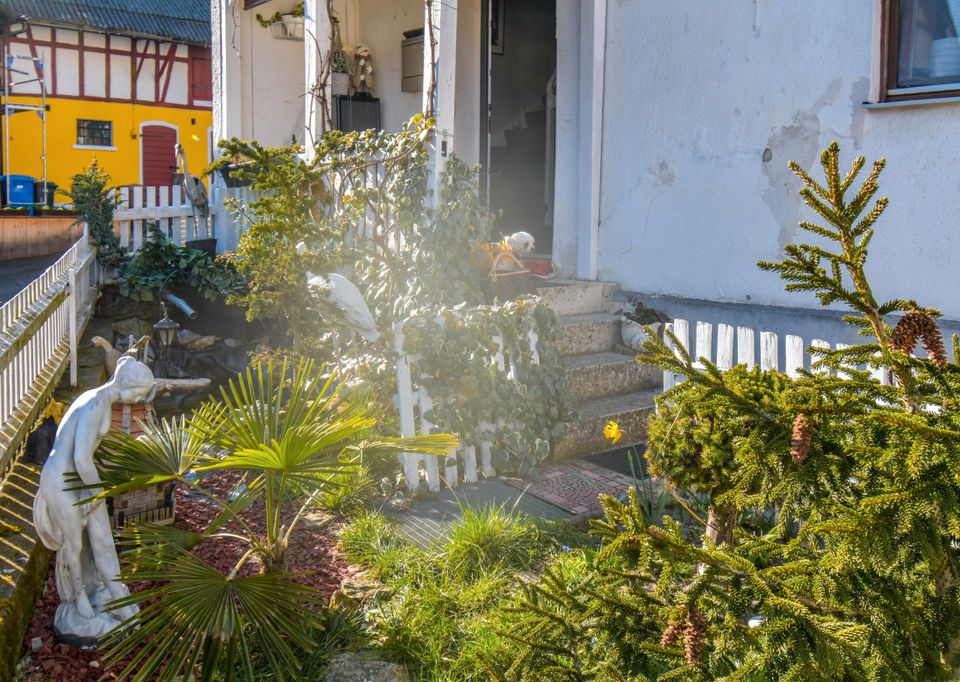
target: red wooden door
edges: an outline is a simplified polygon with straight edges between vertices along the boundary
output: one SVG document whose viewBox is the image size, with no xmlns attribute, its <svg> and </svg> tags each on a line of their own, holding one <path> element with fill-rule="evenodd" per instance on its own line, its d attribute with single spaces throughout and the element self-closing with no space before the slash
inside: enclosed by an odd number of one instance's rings
<svg viewBox="0 0 960 682">
<path fill-rule="evenodd" d="M 141 151 L 142 184 L 148 186 L 170 186 L 173 181 L 173 175 L 177 172 L 176 163 L 175 146 L 177 142 L 177 129 L 159 125 L 146 125 L 141 128 Z"/>
</svg>

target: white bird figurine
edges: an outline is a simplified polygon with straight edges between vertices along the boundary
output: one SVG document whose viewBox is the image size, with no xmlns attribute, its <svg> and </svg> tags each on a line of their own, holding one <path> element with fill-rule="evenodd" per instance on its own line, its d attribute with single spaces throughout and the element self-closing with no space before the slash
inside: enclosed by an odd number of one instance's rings
<svg viewBox="0 0 960 682">
<path fill-rule="evenodd" d="M 178 168 L 181 174 L 181 184 L 186 197 L 190 202 L 195 212 L 194 219 L 198 210 L 201 215 L 206 215 L 208 210 L 208 199 L 206 189 L 203 183 L 199 177 L 189 174 L 186 157 L 182 145 L 178 142 L 175 146 L 175 151 Z"/>
<path fill-rule="evenodd" d="M 358 334 L 367 341 L 377 341 L 381 335 L 376 326 L 375 320 L 358 287 L 340 273 L 333 272 L 326 276 L 316 275 L 308 272 L 308 287 L 329 300 L 342 312 L 347 322 L 354 330 Z M 296 248 L 297 253 L 302 255 L 308 252 L 304 242 L 299 242 Z"/>
</svg>

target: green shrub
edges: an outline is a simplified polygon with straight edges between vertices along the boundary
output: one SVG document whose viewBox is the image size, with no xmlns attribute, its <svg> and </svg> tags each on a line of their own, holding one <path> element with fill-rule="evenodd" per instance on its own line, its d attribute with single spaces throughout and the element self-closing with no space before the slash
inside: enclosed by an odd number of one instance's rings
<svg viewBox="0 0 960 682">
<path fill-rule="evenodd" d="M 504 505 L 496 506 L 492 504 L 477 508 L 461 507 L 461 518 L 453 524 L 440 548 L 440 560 L 443 569 L 449 574 L 465 580 L 478 578 L 488 573 L 511 569 L 518 570 L 528 569 L 534 562 L 539 536 L 536 526 L 522 516 L 506 510 Z"/>
<path fill-rule="evenodd" d="M 369 511 L 363 511 L 354 517 L 351 522 L 341 531 L 340 541 L 348 560 L 356 564 L 361 564 L 371 569 L 376 576 L 386 582 L 411 572 L 411 567 L 421 559 L 420 552 L 413 545 L 403 538 L 396 526 L 381 513 Z"/>
<path fill-rule="evenodd" d="M 109 194 L 110 177 L 98 165 L 95 158 L 84 171 L 73 176 L 70 188 L 67 194 L 80 214 L 79 222 L 87 224 L 91 239 L 98 248 L 97 257 L 98 262 L 105 267 L 114 268 L 122 272 L 127 262 L 128 254 L 120 244 L 119 239 L 114 231 L 113 213 L 116 201 Z"/>
<path fill-rule="evenodd" d="M 204 251 L 175 245 L 158 228 L 155 223 L 150 228 L 150 239 L 145 243 L 128 264 L 120 281 L 122 294 L 143 300 L 152 300 L 156 292 L 165 285 L 180 284 L 201 291 L 207 300 L 214 300 L 219 296 L 225 296 L 242 291 L 245 287 L 245 280 L 230 263 L 212 257 Z"/>
</svg>

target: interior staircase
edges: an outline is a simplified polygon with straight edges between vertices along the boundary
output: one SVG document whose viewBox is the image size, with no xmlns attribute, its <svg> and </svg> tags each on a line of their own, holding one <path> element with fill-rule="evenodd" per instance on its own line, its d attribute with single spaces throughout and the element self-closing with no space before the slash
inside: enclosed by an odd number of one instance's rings
<svg viewBox="0 0 960 682">
<path fill-rule="evenodd" d="M 599 453 L 615 448 L 603 437 L 603 427 L 610 420 L 616 421 L 624 433 L 623 439 L 614 447 L 619 448 L 645 442 L 648 416 L 653 410 L 653 399 L 662 387 L 662 374 L 658 369 L 641 365 L 635 361 L 636 353 L 621 344 L 619 315 L 614 313 L 618 308 L 610 299 L 616 287 L 609 283 L 556 279 L 537 289 L 542 301 L 557 313 L 561 333 L 560 350 L 568 368 L 568 376 L 576 410 L 576 418 L 554 452 L 554 459 L 564 459 Z"/>
</svg>

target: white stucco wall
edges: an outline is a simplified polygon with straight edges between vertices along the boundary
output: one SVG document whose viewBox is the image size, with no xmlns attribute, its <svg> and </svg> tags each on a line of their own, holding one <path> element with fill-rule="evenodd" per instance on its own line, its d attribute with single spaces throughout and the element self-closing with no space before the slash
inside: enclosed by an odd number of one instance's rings
<svg viewBox="0 0 960 682">
<path fill-rule="evenodd" d="M 356 39 L 371 50 L 374 62 L 376 79 L 374 93 L 381 101 L 381 123 L 384 130 L 392 132 L 399 130 L 402 124 L 421 109 L 421 92 L 407 93 L 401 91 L 401 43 L 404 31 L 421 28 L 424 24 L 424 6 L 422 0 L 358 0 L 358 21 L 355 31 Z"/>
<path fill-rule="evenodd" d="M 784 293 L 779 278 L 754 267 L 757 260 L 780 258 L 784 244 L 799 239 L 797 221 L 811 216 L 797 197 L 798 182 L 785 166 L 790 159 L 810 168 L 822 148 L 835 138 L 842 144 L 845 165 L 857 154 L 888 157 L 888 167 L 881 180 L 881 193 L 892 197 L 872 245 L 869 269 L 878 297 L 905 297 L 941 307 L 947 317 L 960 318 L 960 283 L 956 275 L 960 261 L 960 159 L 954 143 L 960 121 L 960 103 L 878 110 L 862 108 L 870 93 L 873 52 L 874 3 L 813 0 L 804 3 L 745 0 L 718 3 L 689 0 L 665 2 L 617 0 L 607 6 L 598 261 L 600 278 L 619 282 L 624 289 L 719 301 L 816 306 L 814 298 Z"/>
<path fill-rule="evenodd" d="M 299 142 L 303 142 L 304 106 L 304 41 L 273 39 L 269 28 L 260 27 L 254 15 L 272 16 L 275 12 L 290 10 L 295 3 L 290 0 L 272 0 L 251 10 L 243 10 L 240 1 L 227 5 L 226 0 L 213 0 L 212 17 L 214 32 L 214 47 L 214 111 L 217 138 L 233 136 L 256 140 L 267 146 L 289 145 L 293 136 Z"/>
</svg>

